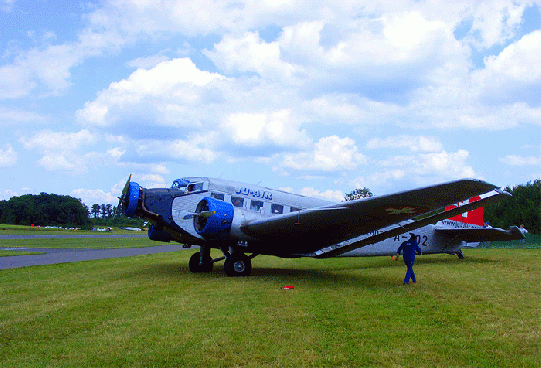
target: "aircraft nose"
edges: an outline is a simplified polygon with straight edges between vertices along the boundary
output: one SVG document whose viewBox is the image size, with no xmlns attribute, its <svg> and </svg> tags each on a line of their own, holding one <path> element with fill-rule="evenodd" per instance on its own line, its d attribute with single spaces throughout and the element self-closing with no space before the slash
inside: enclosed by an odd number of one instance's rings
<svg viewBox="0 0 541 368">
<path fill-rule="evenodd" d="M 130 217 L 135 217 L 138 204 L 140 196 L 140 187 L 138 183 L 129 181 L 124 189 L 122 199 L 121 197 L 122 209 L 125 216 Z"/>
</svg>

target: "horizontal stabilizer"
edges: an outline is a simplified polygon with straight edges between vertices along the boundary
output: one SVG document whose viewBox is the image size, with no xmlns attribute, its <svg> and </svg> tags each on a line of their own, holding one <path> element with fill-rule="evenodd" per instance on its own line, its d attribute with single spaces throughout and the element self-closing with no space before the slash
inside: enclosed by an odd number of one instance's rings
<svg viewBox="0 0 541 368">
<path fill-rule="evenodd" d="M 436 228 L 435 231 L 439 234 L 443 235 L 447 237 L 459 239 L 466 242 L 496 241 L 501 241 L 520 240 L 525 238 L 521 231 L 515 226 L 513 226 L 509 231 L 497 228 L 463 228 L 459 229 L 449 228 Z"/>
</svg>

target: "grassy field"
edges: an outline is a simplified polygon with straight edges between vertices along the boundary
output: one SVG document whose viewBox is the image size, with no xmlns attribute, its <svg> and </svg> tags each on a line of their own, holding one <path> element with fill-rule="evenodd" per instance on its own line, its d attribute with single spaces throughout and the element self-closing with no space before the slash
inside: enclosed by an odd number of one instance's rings
<svg viewBox="0 0 541 368">
<path fill-rule="evenodd" d="M 128 230 L 124 230 L 119 228 L 112 228 L 112 232 L 102 232 L 87 230 L 64 229 L 58 228 L 33 227 L 31 226 L 19 225 L 0 224 L 0 235 L 59 235 L 76 234 L 83 235 L 106 234 L 115 234 L 119 235 L 136 234 L 146 234 L 146 231 L 140 232 L 136 232 Z"/>
<path fill-rule="evenodd" d="M 138 238 L 115 238 L 101 237 L 99 238 L 54 238 L 14 239 L 0 239 L 0 248 L 75 248 L 79 249 L 90 248 L 97 248 L 101 249 L 112 248 L 126 248 L 151 247 L 165 244 L 166 243 L 152 241 L 146 237 Z"/>
<path fill-rule="evenodd" d="M 23 255 L 35 255 L 46 254 L 43 252 L 36 252 L 26 251 L 8 250 L 4 250 L 0 249 L 0 257 L 14 256 Z"/>
<path fill-rule="evenodd" d="M 24 268 L 0 271 L 0 366 L 5 367 L 76 367 L 148 367 L 152 366 L 221 367 L 342 367 L 365 366 L 401 367 L 426 366 L 540 367 L 541 363 L 541 249 L 467 249 L 464 262 L 447 255 L 421 256 L 416 265 L 417 285 L 401 286 L 406 267 L 385 257 L 318 260 L 310 259 L 283 259 L 261 256 L 253 260 L 253 276 L 245 278 L 226 278 L 221 263 L 210 274 L 193 274 L 188 271 L 188 260 L 192 251 Z M 294 285 L 294 290 L 282 290 L 285 285 Z"/>
</svg>

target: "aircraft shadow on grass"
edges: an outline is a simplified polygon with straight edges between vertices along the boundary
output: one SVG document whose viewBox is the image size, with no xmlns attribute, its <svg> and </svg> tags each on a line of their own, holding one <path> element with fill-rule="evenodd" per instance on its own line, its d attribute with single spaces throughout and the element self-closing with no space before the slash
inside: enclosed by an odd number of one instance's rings
<svg viewBox="0 0 541 368">
<path fill-rule="evenodd" d="M 353 285 L 366 288 L 390 288 L 402 281 L 402 272 L 405 266 L 401 258 L 397 262 L 386 257 L 377 257 L 381 259 L 370 262 L 361 262 L 357 265 L 348 264 L 341 266 L 337 264 L 330 267 L 318 268 L 315 262 L 313 268 L 278 267 L 257 267 L 252 270 L 253 277 L 245 280 L 259 280 L 263 283 L 272 280 L 278 283 L 278 287 L 286 285 L 311 284 L 315 287 L 332 287 L 338 285 Z M 172 262 L 153 265 L 140 269 L 134 269 L 129 274 L 129 278 L 138 277 L 157 277 L 164 276 L 175 279 L 192 280 L 216 280 L 221 279 L 222 266 L 218 265 L 213 271 L 206 273 L 190 273 L 189 264 L 182 262 Z M 446 265 L 453 266 L 463 264 L 478 264 L 501 263 L 501 261 L 484 257 L 473 257 L 463 260 L 453 257 L 428 257 L 418 256 L 415 263 L 418 267 L 422 265 Z M 364 271 L 369 270 L 386 269 L 395 268 L 400 269 L 398 277 L 392 277 L 378 273 L 367 275 Z M 357 270 L 364 273 L 351 273 Z"/>
</svg>

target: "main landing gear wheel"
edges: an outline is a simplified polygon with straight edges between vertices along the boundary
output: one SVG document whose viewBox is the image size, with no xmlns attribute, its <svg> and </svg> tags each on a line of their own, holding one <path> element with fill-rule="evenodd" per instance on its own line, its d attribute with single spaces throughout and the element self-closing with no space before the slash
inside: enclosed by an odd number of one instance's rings
<svg viewBox="0 0 541 368">
<path fill-rule="evenodd" d="M 207 272 L 211 272 L 213 268 L 213 264 L 212 259 L 210 256 L 204 256 L 203 263 L 204 264 L 200 264 L 200 253 L 198 252 L 193 254 L 190 258 L 189 263 L 189 268 L 191 272 L 196 273 Z"/>
<path fill-rule="evenodd" d="M 233 254 L 226 258 L 224 266 L 224 270 L 227 276 L 249 276 L 251 272 L 251 258 L 243 254 Z"/>
</svg>

